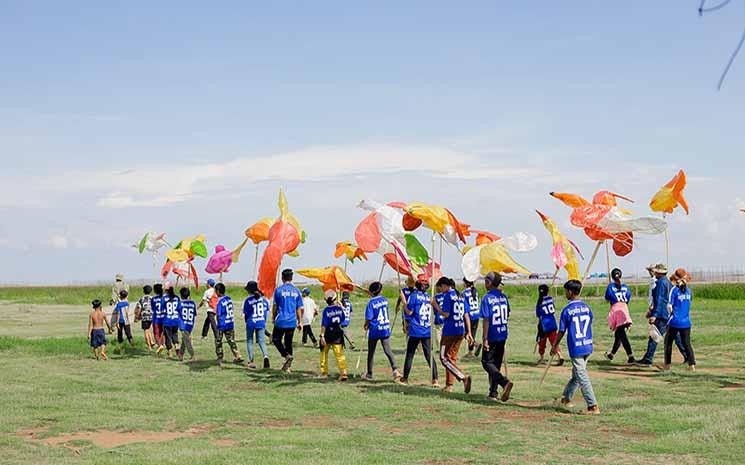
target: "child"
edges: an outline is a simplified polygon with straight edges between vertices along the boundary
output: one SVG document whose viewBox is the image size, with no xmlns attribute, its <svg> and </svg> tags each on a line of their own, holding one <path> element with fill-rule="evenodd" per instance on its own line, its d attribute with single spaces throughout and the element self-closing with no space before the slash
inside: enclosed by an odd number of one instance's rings
<svg viewBox="0 0 745 465">
<path fill-rule="evenodd" d="M 396 314 L 397 316 L 402 307 L 405 309 L 407 305 L 409 297 L 415 290 L 415 286 L 416 282 L 412 276 L 408 276 L 406 282 L 406 287 L 400 289 L 399 294 L 396 305 Z M 402 329 L 404 334 L 408 339 L 408 328 L 409 320 L 407 315 L 405 311 L 402 311 Z"/>
<path fill-rule="evenodd" d="M 153 287 L 149 285 L 145 285 L 143 288 L 143 296 L 138 301 L 135 307 L 135 319 L 141 319 L 141 326 L 144 332 L 145 339 L 148 350 L 152 350 L 154 343 L 151 327 L 153 319 L 152 300 Z"/>
<path fill-rule="evenodd" d="M 391 327 L 388 310 L 388 299 L 380 295 L 383 289 L 381 282 L 373 282 L 368 289 L 372 297 L 369 301 L 366 308 L 364 329 L 368 332 L 368 344 L 367 371 L 365 377 L 368 381 L 373 379 L 373 366 L 375 351 L 379 341 L 391 367 L 394 380 L 398 380 L 401 376 L 396 364 L 390 345 Z"/>
<path fill-rule="evenodd" d="M 435 339 L 432 341 L 434 345 L 439 345 L 439 341 L 441 340 L 443 324 L 444 322 L 443 318 L 441 314 L 435 311 L 434 314 L 434 331 Z M 441 286 L 436 283 L 435 286 L 435 291 L 437 292 L 435 295 L 436 302 L 441 306 L 443 305 L 444 301 L 444 294 Z"/>
<path fill-rule="evenodd" d="M 171 283 L 166 283 L 165 288 L 166 294 L 163 298 L 163 306 L 165 310 L 165 315 L 163 321 L 163 329 L 168 357 L 172 357 L 174 353 L 179 354 L 179 341 L 178 337 L 179 321 L 179 311 L 180 299 L 176 296 L 174 288 Z"/>
<path fill-rule="evenodd" d="M 195 322 L 197 311 L 196 305 L 194 301 L 190 299 L 190 290 L 185 287 L 180 289 L 179 293 L 181 298 L 178 306 L 179 312 L 179 328 L 181 335 L 181 345 L 178 351 L 178 359 L 183 362 L 185 351 L 189 351 L 190 360 L 194 360 L 194 352 L 191 335 Z"/>
<path fill-rule="evenodd" d="M 153 311 L 153 320 L 152 324 L 155 343 L 158 347 L 157 348 L 156 353 L 160 354 L 164 349 L 163 321 L 165 317 L 165 307 L 163 303 L 163 285 L 158 283 L 153 286 L 153 290 L 155 295 L 151 300 L 151 304 Z"/>
<path fill-rule="evenodd" d="M 259 290 L 257 282 L 250 281 L 246 284 L 245 289 L 249 295 L 244 301 L 243 310 L 244 319 L 246 324 L 246 336 L 248 357 L 249 359 L 248 368 L 255 369 L 256 367 L 254 359 L 254 340 L 255 338 L 262 352 L 264 361 L 263 366 L 266 369 L 270 368 L 270 365 L 266 343 L 265 332 L 267 316 L 269 309 L 269 302 Z"/>
<path fill-rule="evenodd" d="M 407 346 L 403 377 L 399 380 L 403 384 L 408 384 L 408 380 L 411 370 L 414 356 L 419 345 L 421 345 L 425 359 L 430 367 L 432 375 L 432 379 L 431 383 L 433 388 L 439 388 L 437 366 L 431 358 L 431 308 L 430 299 L 426 292 L 428 286 L 426 280 L 419 279 L 415 285 L 415 291 L 410 295 L 408 303 L 404 310 L 409 320 Z"/>
<path fill-rule="evenodd" d="M 347 329 L 351 323 L 351 318 L 353 310 L 352 304 L 350 300 L 350 293 L 346 291 L 342 291 L 342 297 L 341 302 L 345 315 L 345 319 L 342 323 L 342 328 L 344 332 L 344 338 L 349 342 L 350 346 L 350 350 L 355 350 L 355 346 L 354 342 L 350 338 Z"/>
<path fill-rule="evenodd" d="M 468 355 L 478 357 L 482 347 L 480 343 L 476 343 L 476 338 L 480 317 L 480 301 L 478 291 L 474 286 L 474 283 L 463 277 L 464 288 L 462 295 L 464 306 L 465 317 L 469 322 L 471 330 L 471 338 L 468 347 Z"/>
<path fill-rule="evenodd" d="M 212 329 L 213 335 L 216 339 L 217 335 L 217 326 L 215 320 L 215 310 L 217 302 L 217 298 L 214 287 L 216 283 L 214 279 L 211 278 L 207 280 L 207 288 L 199 305 L 198 309 L 201 309 L 203 305 L 207 304 L 208 307 L 205 320 L 202 329 L 202 339 L 206 338 L 210 328 Z"/>
<path fill-rule="evenodd" d="M 488 399 L 494 401 L 500 399 L 504 402 L 508 401 L 514 384 L 501 373 L 501 369 L 504 359 L 505 346 L 508 336 L 508 320 L 510 312 L 509 298 L 499 290 L 502 280 L 500 273 L 491 272 L 485 276 L 485 287 L 487 291 L 481 302 L 482 332 L 482 365 L 489 378 L 489 390 Z M 502 396 L 497 398 L 498 389 L 501 385 L 503 391 Z"/>
<path fill-rule="evenodd" d="M 108 360 L 106 352 L 106 335 L 103 326 L 106 325 L 108 329 L 109 333 L 111 333 L 111 327 L 106 317 L 103 312 L 101 301 L 97 299 L 92 301 L 92 307 L 93 309 L 89 315 L 88 323 L 87 336 L 91 346 L 96 360 L 99 360 L 99 348 L 102 359 L 104 360 Z"/>
<path fill-rule="evenodd" d="M 215 290 L 218 297 L 218 302 L 216 308 L 217 324 L 218 328 L 217 337 L 215 341 L 215 349 L 218 362 L 222 364 L 223 358 L 223 345 L 222 341 L 224 337 L 231 350 L 234 357 L 234 363 L 238 364 L 243 363 L 242 359 L 235 341 L 233 303 L 231 298 L 225 294 L 226 288 L 222 282 L 215 285 Z"/>
<path fill-rule="evenodd" d="M 567 408 L 572 406 L 571 401 L 578 387 L 580 387 L 587 406 L 587 413 L 592 414 L 599 414 L 600 410 L 596 400 L 587 370 L 587 361 L 593 350 L 592 327 L 593 314 L 591 308 L 579 298 L 582 288 L 582 283 L 577 280 L 569 280 L 564 285 L 566 297 L 569 303 L 561 312 L 560 319 L 559 334 L 551 350 L 551 355 L 557 354 L 559 345 L 563 337 L 567 334 L 567 346 L 572 364 L 572 376 L 566 386 L 560 400 L 562 405 Z"/>
<path fill-rule="evenodd" d="M 117 341 L 120 345 L 124 340 L 123 333 L 125 334 L 130 345 L 133 346 L 133 340 L 131 332 L 130 315 L 128 297 L 128 291 L 122 290 L 119 294 L 119 301 L 115 307 L 114 314 L 117 315 L 116 321 L 117 329 Z"/>
<path fill-rule="evenodd" d="M 446 371 L 446 384 L 443 392 L 451 392 L 455 381 L 463 382 L 464 390 L 466 394 L 470 393 L 471 387 L 471 376 L 464 374 L 457 365 L 458 354 L 461 345 L 465 334 L 470 345 L 472 343 L 470 321 L 464 318 L 464 305 L 463 301 L 455 288 L 455 282 L 451 279 L 443 276 L 438 281 L 438 286 L 442 292 L 442 304 L 435 300 L 431 301 L 437 313 L 443 318 L 443 327 L 440 345 L 440 360 Z"/>
<path fill-rule="evenodd" d="M 612 282 L 608 285 L 605 295 L 605 299 L 611 305 L 608 317 L 609 330 L 614 331 L 614 343 L 611 351 L 605 353 L 605 357 L 611 362 L 619 348 L 623 345 L 628 358 L 627 364 L 631 364 L 635 363 L 630 343 L 627 334 L 627 330 L 632 326 L 632 321 L 629 313 L 628 304 L 631 298 L 631 293 L 627 285 L 621 283 L 622 271 L 615 267 L 611 272 Z"/>
<path fill-rule="evenodd" d="M 549 294 L 549 286 L 542 283 L 539 287 L 539 294 L 536 306 L 536 316 L 538 319 L 538 331 L 536 339 L 538 344 L 539 359 L 537 363 L 540 364 L 544 362 L 544 356 L 547 340 L 552 347 L 556 340 L 558 328 L 555 317 L 555 307 L 554 300 Z M 563 365 L 564 361 L 559 348 L 557 352 L 558 358 L 558 366 Z"/>
<path fill-rule="evenodd" d="M 311 291 L 308 287 L 302 290 L 303 302 L 303 308 L 302 325 L 303 325 L 302 342 L 303 346 L 307 343 L 308 337 L 312 342 L 314 348 L 318 348 L 317 341 L 312 329 L 312 324 L 316 315 L 318 314 L 317 306 L 314 300 L 310 297 Z"/>
<path fill-rule="evenodd" d="M 347 364 L 344 352 L 344 334 L 343 325 L 346 318 L 346 313 L 344 309 L 336 304 L 337 298 L 336 292 L 332 290 L 328 290 L 325 294 L 325 299 L 327 306 L 323 311 L 320 334 L 320 345 L 321 349 L 320 362 L 320 377 L 328 377 L 328 353 L 331 348 L 333 350 L 337 365 L 340 372 L 339 381 L 345 381 L 348 379 L 347 370 Z"/>
<path fill-rule="evenodd" d="M 695 371 L 695 356 L 690 339 L 691 322 L 690 315 L 690 309 L 692 298 L 692 293 L 687 284 L 692 278 L 684 268 L 678 268 L 670 279 L 675 286 L 671 292 L 668 307 L 670 315 L 668 326 L 668 331 L 665 336 L 664 353 L 665 361 L 664 370 L 670 370 L 672 355 L 672 345 L 678 335 L 682 340 L 682 344 L 687 355 L 688 370 Z"/>
</svg>

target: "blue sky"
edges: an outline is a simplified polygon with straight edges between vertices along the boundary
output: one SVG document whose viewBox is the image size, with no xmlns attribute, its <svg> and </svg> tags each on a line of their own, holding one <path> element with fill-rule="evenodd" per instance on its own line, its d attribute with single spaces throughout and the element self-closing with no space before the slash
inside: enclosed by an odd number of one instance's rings
<svg viewBox="0 0 745 465">
<path fill-rule="evenodd" d="M 670 220 L 674 263 L 692 267 L 734 266 L 745 260 L 745 249 L 737 243 L 745 231 L 745 197 L 741 185 L 745 132 L 739 127 L 745 94 L 745 62 L 736 61 L 721 93 L 715 85 L 743 27 L 745 12 L 738 3 L 700 19 L 696 1 L 622 2 L 469 2 L 467 7 L 449 2 L 280 2 L 221 2 L 218 6 L 195 2 L 126 2 L 122 4 L 0 1 L 0 150 L 4 167 L 0 175 L 0 249 L 5 259 L 0 282 L 66 282 L 105 279 L 119 271 L 133 277 L 152 276 L 151 262 L 126 248 L 147 230 L 164 230 L 171 239 L 204 232 L 210 245 L 238 243 L 243 229 L 260 217 L 276 215 L 276 189 L 285 186 L 292 207 L 311 237 L 293 267 L 330 264 L 334 242 L 350 238 L 364 212 L 354 207 L 360 199 L 422 201 L 446 205 L 467 223 L 502 234 L 534 232 L 542 243 L 536 251 L 515 257 L 533 270 L 549 270 L 547 236 L 532 209 L 539 208 L 554 217 L 589 255 L 592 245 L 568 225 L 568 209 L 546 195 L 552 190 L 577 192 L 587 197 L 606 187 L 636 198 L 635 212 L 646 213 L 649 197 L 681 167 L 688 171 L 691 215 Z M 629 270 L 661 259 L 662 239 L 641 237 L 637 251 L 616 263 Z M 378 258 L 355 267 L 352 275 L 361 280 L 377 274 Z M 251 277 L 251 256 L 230 275 L 235 281 Z M 458 252 L 447 251 L 446 270 L 457 275 Z"/>
</svg>

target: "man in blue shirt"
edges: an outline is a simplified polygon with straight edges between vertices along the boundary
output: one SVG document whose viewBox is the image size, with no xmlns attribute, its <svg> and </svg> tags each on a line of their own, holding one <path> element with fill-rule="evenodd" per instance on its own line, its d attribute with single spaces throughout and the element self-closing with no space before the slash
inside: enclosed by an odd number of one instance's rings
<svg viewBox="0 0 745 465">
<path fill-rule="evenodd" d="M 510 380 L 503 376 L 501 372 L 508 333 L 507 323 L 510 312 L 510 307 L 508 299 L 499 289 L 503 279 L 499 273 L 491 272 L 485 276 L 485 285 L 487 293 L 482 299 L 480 306 L 482 322 L 482 365 L 489 377 L 489 399 L 496 401 L 499 385 L 503 388 L 501 399 L 504 403 L 509 399 L 513 384 Z"/>
<path fill-rule="evenodd" d="M 286 362 L 282 365 L 282 371 L 289 372 L 293 361 L 293 349 L 292 347 L 295 329 L 301 330 L 302 326 L 303 302 L 300 290 L 292 284 L 294 274 L 291 269 L 284 269 L 281 274 L 283 284 L 274 291 L 272 314 L 274 326 L 272 334 L 272 342 Z"/>
<path fill-rule="evenodd" d="M 350 350 L 355 350 L 355 345 L 349 336 L 347 329 L 351 323 L 351 319 L 353 308 L 350 298 L 350 293 L 347 291 L 343 291 L 341 301 L 342 307 L 344 310 L 345 316 L 345 320 L 341 327 L 344 332 L 344 337 L 350 345 Z"/>
<path fill-rule="evenodd" d="M 650 325 L 654 325 L 661 336 L 664 337 L 668 329 L 668 309 L 669 297 L 672 290 L 673 286 L 667 276 L 667 267 L 663 264 L 658 264 L 651 270 L 654 272 L 656 280 L 652 298 L 653 300 L 650 310 L 646 314 Z M 642 359 L 637 362 L 637 365 L 642 366 L 649 367 L 653 362 L 658 343 L 651 336 L 648 340 L 648 346 L 645 354 Z M 684 358 L 688 358 L 680 336 L 676 336 L 675 342 Z"/>
<path fill-rule="evenodd" d="M 235 322 L 232 298 L 226 295 L 226 286 L 222 283 L 216 283 L 215 289 L 218 300 L 216 307 L 216 312 L 218 331 L 215 341 L 216 353 L 218 362 L 222 362 L 223 358 L 223 346 L 222 341 L 224 336 L 234 356 L 234 363 L 239 364 L 243 362 L 235 340 L 235 334 L 234 330 Z"/>
<path fill-rule="evenodd" d="M 572 407 L 571 401 L 578 387 L 579 387 L 587 404 L 588 414 L 599 414 L 600 410 L 597 403 L 587 370 L 587 361 L 593 350 L 592 322 L 593 316 L 591 308 L 579 298 L 582 288 L 582 283 L 577 280 L 569 280 L 564 285 L 566 297 L 569 302 L 567 306 L 562 310 L 559 323 L 559 331 L 556 341 L 551 348 L 551 355 L 555 356 L 558 351 L 559 345 L 565 334 L 567 334 L 567 347 L 572 363 L 572 376 L 566 386 L 562 395 L 561 404 L 566 407 Z"/>
<path fill-rule="evenodd" d="M 256 340 L 264 357 L 264 368 L 270 368 L 270 364 L 265 339 L 266 320 L 268 315 L 269 303 L 260 291 L 256 281 L 249 281 L 244 288 L 248 293 L 248 297 L 244 300 L 243 311 L 244 318 L 246 325 L 246 340 L 249 360 L 248 367 L 252 369 L 256 368 L 254 357 L 254 340 Z"/>
</svg>

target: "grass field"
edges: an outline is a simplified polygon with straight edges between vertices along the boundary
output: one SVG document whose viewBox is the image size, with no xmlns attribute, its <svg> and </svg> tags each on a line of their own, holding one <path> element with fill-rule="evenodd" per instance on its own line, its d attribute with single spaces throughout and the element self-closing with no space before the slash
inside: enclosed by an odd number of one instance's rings
<svg viewBox="0 0 745 465">
<path fill-rule="evenodd" d="M 250 371 L 240 366 L 215 364 L 213 339 L 196 340 L 197 362 L 181 363 L 148 354 L 139 329 L 135 330 L 136 348 L 109 346 L 110 362 L 93 361 L 85 337 L 87 302 L 94 297 L 108 298 L 106 289 L 89 288 L 24 290 L 0 288 L 0 343 L 0 397 L 2 401 L 0 432 L 0 463 L 7 464 L 183 464 L 187 463 L 334 464 L 493 464 L 497 463 L 554 464 L 729 464 L 745 462 L 745 304 L 741 301 L 699 299 L 694 303 L 692 340 L 699 364 L 697 373 L 689 373 L 679 363 L 667 374 L 606 362 L 601 355 L 613 341 L 605 323 L 608 306 L 596 299 L 589 300 L 595 311 L 595 351 L 589 371 L 603 414 L 593 417 L 577 414 L 585 407 L 579 394 L 575 411 L 566 411 L 553 405 L 569 375 L 569 368 L 552 368 L 543 387 L 537 385 L 543 368 L 536 366 L 533 351 L 535 321 L 531 299 L 521 287 L 515 289 L 508 345 L 509 376 L 516 382 L 513 397 L 506 405 L 486 402 L 486 376 L 476 359 L 464 359 L 462 366 L 475 377 L 472 394 L 443 394 L 427 386 L 428 371 L 421 355 L 416 358 L 411 387 L 392 384 L 383 351 L 377 352 L 374 382 L 355 378 L 346 383 L 317 379 L 318 351 L 296 342 L 296 362 L 291 376 L 272 370 Z M 632 345 L 639 356 L 646 346 L 642 299 L 632 304 Z M 354 300 L 353 338 L 362 346 L 362 298 Z M 404 340 L 397 327 L 393 342 L 398 363 L 402 366 Z M 365 353 L 359 371 L 355 367 L 359 353 L 346 351 L 353 375 L 364 370 Z M 243 292 L 233 288 L 230 293 L 237 302 L 243 301 Z M 281 363 L 275 349 L 269 348 L 275 367 Z M 244 337 L 240 337 L 241 352 L 245 355 Z M 236 333 L 243 335 L 242 323 Z"/>
</svg>

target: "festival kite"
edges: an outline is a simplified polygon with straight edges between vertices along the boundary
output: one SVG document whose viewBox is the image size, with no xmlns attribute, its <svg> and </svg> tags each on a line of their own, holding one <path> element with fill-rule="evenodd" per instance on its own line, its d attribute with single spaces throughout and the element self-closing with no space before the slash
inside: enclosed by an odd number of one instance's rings
<svg viewBox="0 0 745 465">
<path fill-rule="evenodd" d="M 553 220 L 545 215 L 541 211 L 535 210 L 541 219 L 545 228 L 550 233 L 552 240 L 552 244 L 551 257 L 556 269 L 555 277 L 562 267 L 567 271 L 568 279 L 574 279 L 579 280 L 581 279 L 578 260 L 575 251 L 582 256 L 578 247 L 561 232 Z"/>
<path fill-rule="evenodd" d="M 199 282 L 198 275 L 193 263 L 195 257 L 207 258 L 207 249 L 204 243 L 205 238 L 202 234 L 184 239 L 166 253 L 166 262 L 161 270 L 161 278 L 166 279 L 171 272 L 177 276 L 177 280 L 182 279 L 187 282 L 192 281 L 197 289 L 199 286 Z"/>
</svg>

